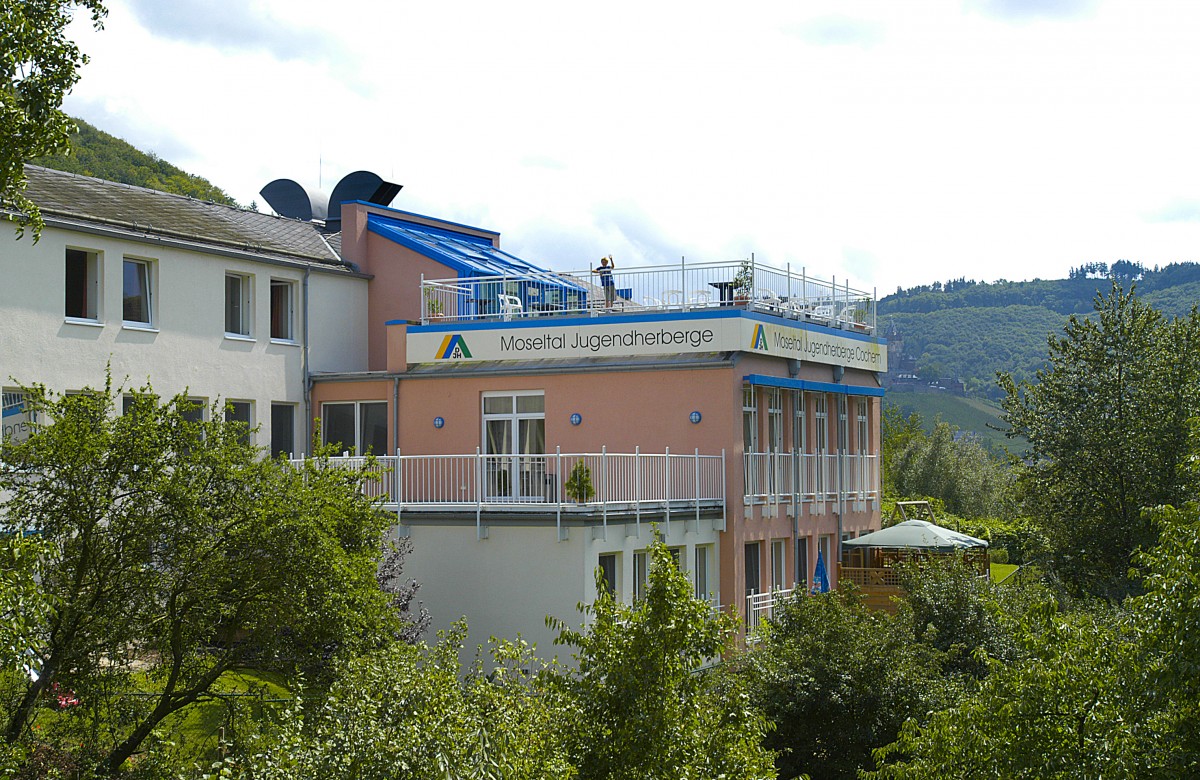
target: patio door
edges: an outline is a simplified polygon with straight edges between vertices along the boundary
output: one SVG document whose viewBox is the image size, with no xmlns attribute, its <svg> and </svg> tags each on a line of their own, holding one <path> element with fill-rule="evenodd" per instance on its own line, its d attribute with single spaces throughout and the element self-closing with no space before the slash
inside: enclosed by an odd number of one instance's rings
<svg viewBox="0 0 1200 780">
<path fill-rule="evenodd" d="M 521 391 L 506 393 L 488 393 L 483 398 L 483 439 L 485 494 L 488 501 L 545 501 L 550 491 L 547 479 L 545 446 L 544 394 L 539 391 Z"/>
</svg>

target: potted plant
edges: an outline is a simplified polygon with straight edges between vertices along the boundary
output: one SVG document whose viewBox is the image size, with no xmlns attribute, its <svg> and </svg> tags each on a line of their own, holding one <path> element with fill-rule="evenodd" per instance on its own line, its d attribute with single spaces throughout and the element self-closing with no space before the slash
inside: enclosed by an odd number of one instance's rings
<svg viewBox="0 0 1200 780">
<path fill-rule="evenodd" d="M 583 460 L 578 460 L 573 468 L 564 486 L 566 495 L 577 503 L 585 503 L 591 500 L 595 493 L 592 478 L 591 470 Z"/>
<path fill-rule="evenodd" d="M 439 298 L 435 297 L 433 288 L 428 286 L 423 288 L 423 295 L 425 303 L 425 309 L 427 316 L 431 319 L 442 319 L 444 312 L 444 307 L 443 303 Z"/>
<path fill-rule="evenodd" d="M 754 268 L 751 259 L 744 259 L 741 263 L 738 271 L 733 280 L 734 301 L 738 303 L 743 303 L 750 300 L 753 294 L 754 278 Z"/>
</svg>

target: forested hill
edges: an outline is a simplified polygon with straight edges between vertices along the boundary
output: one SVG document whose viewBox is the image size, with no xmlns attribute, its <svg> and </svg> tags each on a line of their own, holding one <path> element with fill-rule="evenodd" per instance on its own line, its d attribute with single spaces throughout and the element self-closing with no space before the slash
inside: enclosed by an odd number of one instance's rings
<svg viewBox="0 0 1200 780">
<path fill-rule="evenodd" d="M 232 206 L 240 205 L 222 190 L 203 178 L 189 174 L 153 154 L 144 153 L 123 140 L 102 131 L 76 118 L 79 132 L 71 138 L 71 154 L 36 158 L 32 163 L 59 170 L 191 197 Z"/>
<path fill-rule="evenodd" d="M 894 360 L 888 366 L 893 374 L 903 370 L 928 379 L 953 378 L 963 379 L 969 396 L 997 399 L 1001 396 L 994 379 L 997 371 L 1009 372 L 1019 379 L 1032 379 L 1046 357 L 1048 334 L 1060 332 L 1070 314 L 1091 313 L 1096 294 L 1108 292 L 1114 279 L 1127 286 L 1133 285 L 1141 299 L 1170 317 L 1183 315 L 1200 302 L 1200 263 L 1177 263 L 1150 269 L 1121 260 L 1110 267 L 1099 262 L 1071 270 L 1069 279 L 982 283 L 963 279 L 900 290 L 880 300 L 878 308 L 881 333 L 888 334 L 893 325 L 897 334 L 888 338 L 902 341 L 908 361 L 898 366 Z"/>
</svg>

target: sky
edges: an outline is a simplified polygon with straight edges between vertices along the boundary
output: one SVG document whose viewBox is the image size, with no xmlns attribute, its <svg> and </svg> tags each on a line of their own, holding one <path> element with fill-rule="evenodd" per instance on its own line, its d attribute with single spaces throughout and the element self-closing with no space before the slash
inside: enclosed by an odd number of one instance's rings
<svg viewBox="0 0 1200 780">
<path fill-rule="evenodd" d="M 71 33 L 91 59 L 64 107 L 67 112 L 214 183 L 240 202 L 269 210 L 258 191 L 275 178 L 289 178 L 327 193 L 348 172 L 367 169 L 405 187 L 391 206 L 501 232 L 501 247 L 533 263 L 560 270 L 584 270 L 611 253 L 618 268 L 748 258 L 885 295 L 896 289 L 963 277 L 983 281 L 1063 278 L 1082 262 L 1130 260 L 1149 266 L 1200 259 L 1200 7 L 1191 0 L 819 0 L 737 3 L 611 0 L 603 3 L 367 0 L 108 0 L 109 15 L 98 33 L 81 13 Z"/>
</svg>

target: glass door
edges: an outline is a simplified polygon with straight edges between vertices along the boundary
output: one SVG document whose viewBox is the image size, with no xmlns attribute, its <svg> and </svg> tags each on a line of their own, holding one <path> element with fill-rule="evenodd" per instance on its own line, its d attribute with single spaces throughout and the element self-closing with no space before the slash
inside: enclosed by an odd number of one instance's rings
<svg viewBox="0 0 1200 780">
<path fill-rule="evenodd" d="M 483 429 L 485 464 L 484 471 L 486 496 L 489 501 L 545 501 L 550 491 L 546 471 L 545 440 L 544 397 L 540 391 L 484 395 L 483 401 Z"/>
</svg>

